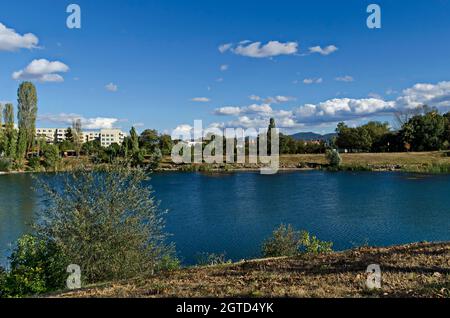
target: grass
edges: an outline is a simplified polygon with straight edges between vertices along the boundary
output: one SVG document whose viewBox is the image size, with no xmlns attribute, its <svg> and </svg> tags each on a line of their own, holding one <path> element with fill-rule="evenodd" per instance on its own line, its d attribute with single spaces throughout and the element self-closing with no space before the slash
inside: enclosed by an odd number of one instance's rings
<svg viewBox="0 0 450 318">
<path fill-rule="evenodd" d="M 58 297 L 239 297 L 243 296 L 254 297 L 437 297 L 441 298 L 450 297 L 450 243 L 416 243 L 407 245 L 382 248 L 362 247 L 342 252 L 286 258 L 286 257 L 246 261 L 226 265 L 187 268 L 155 276 L 94 286 L 81 290 L 52 295 Z M 382 290 L 370 291 L 365 287 L 366 275 L 365 271 L 368 265 L 373 263 L 381 265 Z"/>
<path fill-rule="evenodd" d="M 342 160 L 342 164 L 339 170 L 348 171 L 374 171 L 379 170 L 421 172 L 432 173 L 450 173 L 450 157 L 448 152 L 438 151 L 434 152 L 384 153 L 353 153 L 341 154 Z M 308 169 L 323 168 L 327 166 L 327 162 L 324 154 L 297 154 L 293 155 L 280 155 L 280 169 Z M 165 157 L 161 164 L 162 170 L 199 171 L 200 167 L 194 167 L 194 165 L 174 165 L 171 161 L 170 157 Z M 205 170 L 222 170 L 226 166 L 228 171 L 234 170 L 245 169 L 249 170 L 254 169 L 259 169 L 258 165 L 245 164 L 209 165 Z"/>
</svg>

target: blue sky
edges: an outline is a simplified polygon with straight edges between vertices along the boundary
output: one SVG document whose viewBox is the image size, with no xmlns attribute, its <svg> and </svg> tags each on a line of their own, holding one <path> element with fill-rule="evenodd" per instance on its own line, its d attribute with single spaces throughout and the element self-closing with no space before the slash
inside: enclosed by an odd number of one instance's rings
<svg viewBox="0 0 450 318">
<path fill-rule="evenodd" d="M 173 128 L 189 129 L 195 119 L 203 120 L 205 126 L 263 126 L 272 115 L 287 132 L 312 131 L 324 133 L 333 131 L 337 121 L 343 120 L 353 125 L 372 120 L 392 120 L 392 112 L 426 103 L 446 110 L 450 103 L 450 1 L 233 1 L 147 1 L 75 0 L 71 1 L 20 1 L 4 2 L 0 14 L 0 101 L 15 101 L 17 88 L 21 80 L 31 78 L 38 88 L 39 126 L 66 127 L 73 117 L 81 117 L 86 128 L 120 127 L 127 131 L 134 124 L 139 130 L 150 128 L 171 132 Z M 66 6 L 76 2 L 81 8 L 82 29 L 76 30 L 66 28 Z M 381 6 L 382 29 L 368 29 L 366 8 L 372 2 Z M 5 43 L 6 35 L 16 41 Z M 28 75 L 27 67 L 38 71 Z M 23 36 L 31 32 L 37 40 L 30 37 Z"/>
</svg>

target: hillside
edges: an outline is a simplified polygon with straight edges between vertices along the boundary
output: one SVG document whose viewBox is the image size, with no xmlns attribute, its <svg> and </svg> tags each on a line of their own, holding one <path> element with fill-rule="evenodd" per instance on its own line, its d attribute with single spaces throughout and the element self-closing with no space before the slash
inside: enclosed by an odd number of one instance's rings
<svg viewBox="0 0 450 318">
<path fill-rule="evenodd" d="M 430 297 L 450 297 L 450 242 L 445 243 L 420 243 L 382 248 L 364 247 L 343 252 L 290 258 L 277 258 L 248 261 L 205 267 L 194 267 L 149 277 L 95 286 L 81 290 L 54 295 L 58 297 L 222 297 L 238 296 L 265 297 Z M 373 263 L 380 264 L 382 273 L 382 290 L 369 292 L 365 287 L 366 276 L 365 271 L 368 265 Z"/>
</svg>

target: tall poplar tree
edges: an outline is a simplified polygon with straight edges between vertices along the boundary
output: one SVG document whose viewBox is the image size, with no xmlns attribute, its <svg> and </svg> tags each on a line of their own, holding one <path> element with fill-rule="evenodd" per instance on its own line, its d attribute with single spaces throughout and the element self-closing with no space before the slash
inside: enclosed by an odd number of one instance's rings
<svg viewBox="0 0 450 318">
<path fill-rule="evenodd" d="M 3 113 L 5 132 L 4 145 L 3 149 L 7 157 L 14 158 L 16 154 L 17 140 L 17 133 L 14 127 L 14 107 L 12 103 L 7 103 L 4 108 Z"/>
<path fill-rule="evenodd" d="M 20 155 L 25 156 L 27 152 L 31 150 L 34 142 L 35 136 L 35 125 L 37 114 L 37 95 L 35 86 L 30 82 L 24 82 L 20 84 L 17 95 L 18 95 L 18 117 L 19 137 L 18 150 L 20 150 Z M 25 143 L 25 150 L 22 154 L 24 146 L 23 143 Z"/>
</svg>

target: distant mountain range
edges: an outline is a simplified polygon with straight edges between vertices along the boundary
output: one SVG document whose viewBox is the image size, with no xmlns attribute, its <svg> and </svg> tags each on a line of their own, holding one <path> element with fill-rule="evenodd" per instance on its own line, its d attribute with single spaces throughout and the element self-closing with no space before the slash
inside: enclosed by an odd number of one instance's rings
<svg viewBox="0 0 450 318">
<path fill-rule="evenodd" d="M 323 135 L 311 132 L 302 132 L 291 135 L 291 137 L 297 140 L 303 140 L 307 141 L 314 140 L 321 140 L 328 141 L 332 139 L 332 138 L 336 136 L 336 133 L 331 133 Z"/>
</svg>

